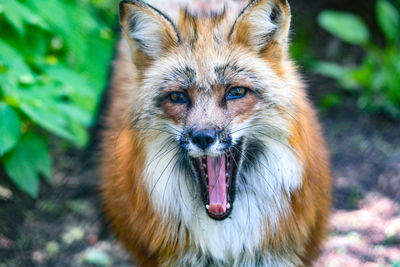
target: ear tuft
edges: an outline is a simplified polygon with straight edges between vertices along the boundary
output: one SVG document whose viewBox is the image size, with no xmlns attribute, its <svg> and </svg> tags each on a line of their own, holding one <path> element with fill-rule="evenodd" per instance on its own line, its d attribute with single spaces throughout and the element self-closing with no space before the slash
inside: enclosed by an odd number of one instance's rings
<svg viewBox="0 0 400 267">
<path fill-rule="evenodd" d="M 146 55 L 151 59 L 155 59 L 161 56 L 171 47 L 180 42 L 180 37 L 174 25 L 168 17 L 155 8 L 141 1 L 135 0 L 124 0 L 120 2 L 120 23 L 125 36 L 128 40 L 131 46 L 134 46 L 137 50 Z"/>
<path fill-rule="evenodd" d="M 290 24 L 290 8 L 286 0 L 252 0 L 242 11 L 236 19 L 229 36 L 231 40 L 251 46 L 256 52 L 261 52 L 265 50 L 271 42 L 277 43 L 286 49 L 287 48 L 288 36 Z"/>
</svg>

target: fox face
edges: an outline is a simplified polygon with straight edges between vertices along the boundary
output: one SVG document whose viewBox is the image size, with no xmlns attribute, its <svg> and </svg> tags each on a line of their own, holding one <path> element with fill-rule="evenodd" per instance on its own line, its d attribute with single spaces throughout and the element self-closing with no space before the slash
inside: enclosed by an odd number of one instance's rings
<svg viewBox="0 0 400 267">
<path fill-rule="evenodd" d="M 289 22 L 288 7 L 284 1 L 253 1 L 233 22 L 226 10 L 207 19 L 197 18 L 183 10 L 177 27 L 157 10 L 141 2 L 122 1 L 121 6 L 121 15 L 124 32 L 132 46 L 146 63 L 138 65 L 143 76 L 137 93 L 143 95 L 138 101 L 147 107 L 140 111 L 133 111 L 133 127 L 146 128 L 158 135 L 163 131 L 173 146 L 185 157 L 179 165 L 187 165 L 192 172 L 192 180 L 196 175 L 203 194 L 203 200 L 209 216 L 215 219 L 226 219 L 233 207 L 236 177 L 244 164 L 248 168 L 251 160 L 264 150 L 262 146 L 264 138 L 277 138 L 284 142 L 290 125 L 286 117 L 290 116 L 287 110 L 291 105 L 290 88 L 280 85 L 282 78 L 267 60 L 283 60 L 286 52 L 286 38 Z"/>
<path fill-rule="evenodd" d="M 227 264 L 227 259 L 239 266 L 250 265 L 255 262 L 262 262 L 268 265 L 299 265 L 301 260 L 297 253 L 286 255 L 281 253 L 261 252 L 271 236 L 279 236 L 281 222 L 293 214 L 291 198 L 303 185 L 303 173 L 310 173 L 303 167 L 305 154 L 301 150 L 300 136 L 306 126 L 302 125 L 299 108 L 306 104 L 301 83 L 287 54 L 290 12 L 288 3 L 284 0 L 253 0 L 238 14 L 226 8 L 214 14 L 192 14 L 186 10 L 181 11 L 178 19 L 174 21 L 155 8 L 141 1 L 123 0 L 120 4 L 120 15 L 123 32 L 130 48 L 134 70 L 129 79 L 124 80 L 127 95 L 119 100 L 128 117 L 130 130 L 136 133 L 135 142 L 144 152 L 144 166 L 133 166 L 140 169 L 140 179 L 153 210 L 168 229 L 174 229 L 178 225 L 184 229 L 173 238 L 194 248 L 175 265 L 197 265 L 200 255 L 210 255 L 202 258 L 204 265 L 210 262 Z M 300 246 L 294 245 L 293 251 Z"/>
</svg>

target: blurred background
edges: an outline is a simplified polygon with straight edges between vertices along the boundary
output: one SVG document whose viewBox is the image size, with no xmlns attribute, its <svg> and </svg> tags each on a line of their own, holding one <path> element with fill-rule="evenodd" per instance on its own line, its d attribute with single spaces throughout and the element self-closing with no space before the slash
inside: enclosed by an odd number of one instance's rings
<svg viewBox="0 0 400 267">
<path fill-rule="evenodd" d="M 96 125 L 99 104 L 107 84 L 115 43 L 120 34 L 117 15 L 118 0 L 0 0 L 0 266 L 132 266 L 129 258 L 109 232 L 102 216 L 97 187 L 98 177 L 90 160 L 93 155 L 90 141 Z M 400 266 L 400 0 L 328 0 L 322 1 L 292 0 L 292 44 L 291 53 L 308 85 L 308 92 L 322 122 L 331 154 L 334 179 L 334 203 L 330 234 L 320 259 L 314 266 Z"/>
</svg>

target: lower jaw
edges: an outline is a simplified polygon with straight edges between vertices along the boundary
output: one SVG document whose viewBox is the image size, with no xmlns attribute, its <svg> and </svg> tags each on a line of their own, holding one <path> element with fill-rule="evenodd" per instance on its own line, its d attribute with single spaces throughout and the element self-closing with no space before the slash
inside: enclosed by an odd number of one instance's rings
<svg viewBox="0 0 400 267">
<path fill-rule="evenodd" d="M 207 211 L 207 215 L 211 218 L 218 221 L 221 221 L 225 219 L 229 216 L 232 211 L 232 207 L 230 209 L 226 209 L 228 210 L 224 213 L 220 214 L 216 214 L 208 212 L 208 209 Z M 233 206 L 231 204 L 229 205 Z"/>
</svg>

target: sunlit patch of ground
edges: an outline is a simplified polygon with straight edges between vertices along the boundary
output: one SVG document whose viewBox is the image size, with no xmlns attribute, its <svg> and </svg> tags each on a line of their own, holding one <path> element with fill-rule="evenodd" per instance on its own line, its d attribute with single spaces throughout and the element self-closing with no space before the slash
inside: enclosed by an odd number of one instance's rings
<svg viewBox="0 0 400 267">
<path fill-rule="evenodd" d="M 399 266 L 400 262 L 400 205 L 386 197 L 377 194 L 371 193 L 359 203 L 359 209 L 350 211 L 342 210 L 336 210 L 331 218 L 332 233 L 319 260 L 315 264 L 315 266 L 327 266 L 331 267 L 354 266 Z"/>
</svg>

